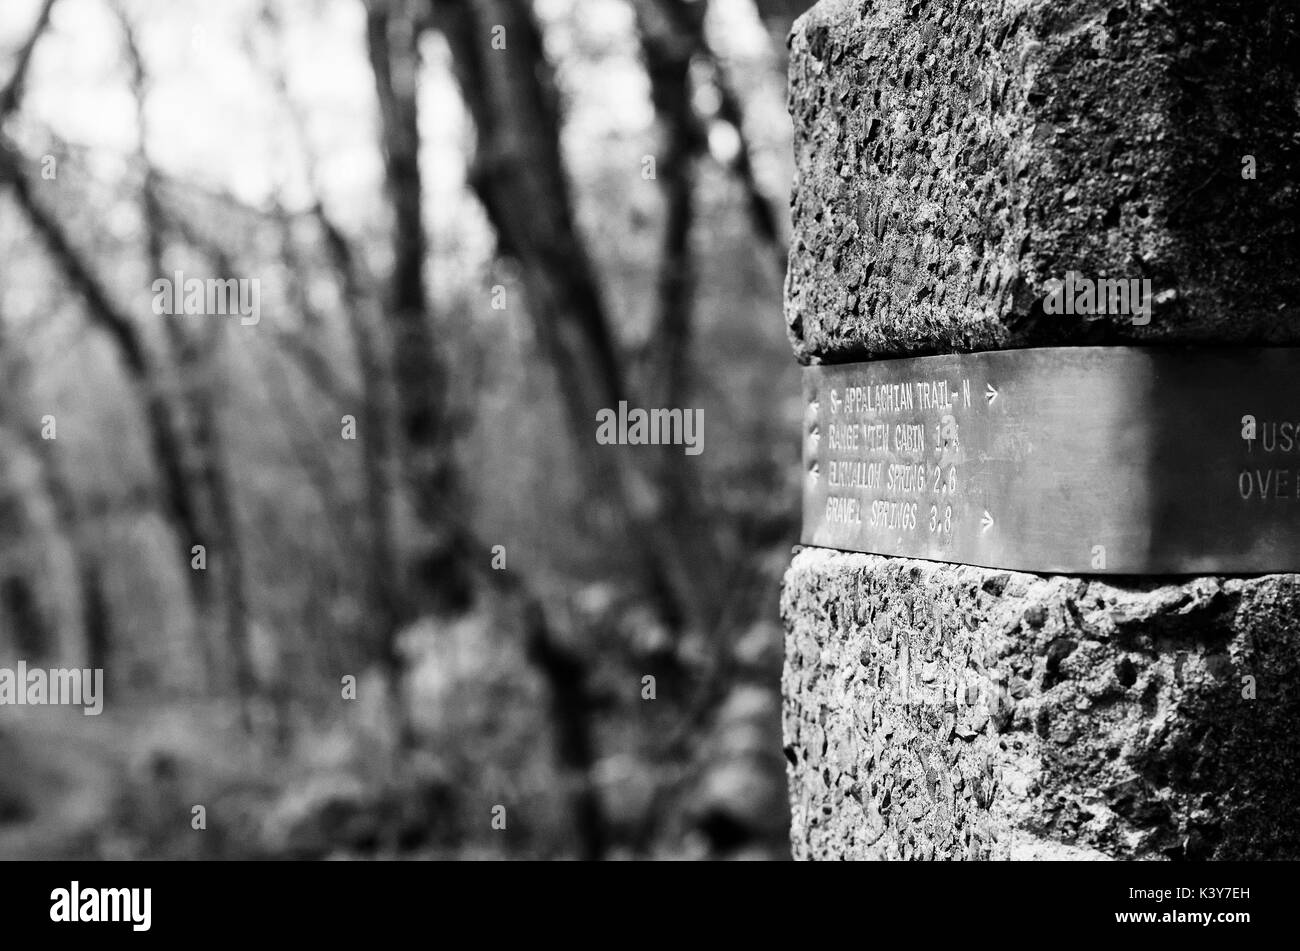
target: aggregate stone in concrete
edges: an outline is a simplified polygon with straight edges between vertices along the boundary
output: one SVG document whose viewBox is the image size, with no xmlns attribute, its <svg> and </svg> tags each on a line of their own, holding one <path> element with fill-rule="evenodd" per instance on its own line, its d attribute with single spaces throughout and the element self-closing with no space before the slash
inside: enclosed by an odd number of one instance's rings
<svg viewBox="0 0 1300 951">
<path fill-rule="evenodd" d="M 786 623 L 784 736 L 797 858 L 912 859 L 1063 858 L 1275 859 L 1300 857 L 1300 644 L 1300 587 L 1293 575 L 1167 583 L 1052 577 L 808 548 L 797 554 L 787 576 L 781 607 Z"/>
<path fill-rule="evenodd" d="M 800 362 L 838 362 L 875 356 L 1073 344 L 1208 342 L 1300 343 L 1300 54 L 1300 6 L 1289 0 L 823 0 L 797 22 L 791 37 L 789 104 L 795 134 L 796 182 L 792 202 L 793 236 L 786 290 L 786 323 Z M 1153 312 L 1144 326 L 1125 315 L 1048 316 L 1042 310 L 1048 281 L 1072 270 L 1089 277 L 1150 279 Z M 1256 160 L 1255 180 L 1243 179 L 1246 154 Z"/>
</svg>

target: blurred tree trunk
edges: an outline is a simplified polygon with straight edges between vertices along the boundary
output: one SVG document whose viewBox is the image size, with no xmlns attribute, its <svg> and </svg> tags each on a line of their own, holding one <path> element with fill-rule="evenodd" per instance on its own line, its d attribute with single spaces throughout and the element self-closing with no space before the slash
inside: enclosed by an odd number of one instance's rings
<svg viewBox="0 0 1300 951">
<path fill-rule="evenodd" d="M 524 635 L 525 656 L 546 682 L 559 770 L 566 780 L 565 796 L 579 845 L 578 857 L 584 860 L 601 860 L 607 850 L 609 822 L 594 775 L 598 754 L 592 714 L 598 702 L 590 690 L 588 665 L 583 655 L 560 639 L 550 621 L 545 605 L 518 570 L 491 570 L 484 560 L 474 558 L 475 553 L 487 549 L 468 529 L 461 536 L 467 547 L 462 557 L 479 568 L 481 584 L 517 606 Z"/>
<path fill-rule="evenodd" d="M 662 150 L 656 163 L 656 178 L 664 194 L 665 220 L 659 268 L 657 312 L 652 341 L 658 359 L 651 361 L 663 406 L 685 406 L 688 385 L 692 308 L 697 277 L 694 259 L 690 252 L 690 239 L 695 216 L 696 161 L 706 146 L 705 133 L 693 107 L 690 71 L 697 18 L 702 21 L 705 4 L 636 0 L 634 7 L 642 53 L 651 88 L 651 99 L 661 126 Z"/>
<path fill-rule="evenodd" d="M 87 663 L 92 668 L 105 668 L 111 651 L 111 630 L 98 562 L 82 536 L 82 520 L 74 494 L 65 477 L 52 441 L 44 439 L 29 400 L 31 369 L 27 355 L 7 346 L 7 339 L 0 337 L 0 355 L 3 359 L 7 389 L 17 406 L 4 407 L 41 466 L 41 481 L 54 512 L 56 523 L 75 560 L 78 590 L 70 593 L 81 607 L 78 629 L 72 636 L 83 639 Z M 0 123 L 20 105 L 29 63 L 37 43 L 48 26 L 55 0 L 44 0 L 27 39 L 17 52 L 14 71 L 0 93 Z M 32 222 L 34 206 L 13 146 L 6 140 L 0 141 L 0 184 L 8 183 L 17 191 L 16 198 Z M 153 432 L 155 448 L 171 445 L 165 433 Z M 66 239 L 54 232 L 55 243 L 70 249 Z M 179 523 L 183 506 L 173 508 L 173 516 Z M 0 314 L 0 335 L 3 334 L 3 318 Z M 158 420 L 157 427 L 165 427 L 165 420 Z"/>
<path fill-rule="evenodd" d="M 61 222 L 35 198 L 26 171 L 27 162 L 9 140 L 0 140 L 0 183 L 8 186 L 18 205 L 73 290 L 84 301 L 87 318 L 106 333 L 119 354 L 128 377 L 143 406 L 152 455 L 162 482 L 165 514 L 177 538 L 181 569 L 197 601 L 203 581 L 190 569 L 191 547 L 202 539 L 198 504 L 182 458 L 182 442 L 174 406 L 168 398 L 162 374 L 129 316 L 114 303 L 104 283 L 73 243 Z M 200 635 L 199 642 L 209 677 L 218 669 L 209 639 Z"/>
<path fill-rule="evenodd" d="M 691 64 L 700 50 L 707 4 L 682 0 L 634 0 L 633 5 L 644 63 L 651 88 L 651 98 L 660 126 L 661 148 L 656 165 L 656 179 L 663 194 L 665 210 L 657 284 L 657 310 L 650 343 L 651 388 L 665 407 L 688 407 L 692 380 L 690 353 L 698 272 L 690 241 L 696 216 L 697 161 L 707 152 L 707 133 L 694 107 Z M 688 539 L 710 521 L 694 471 L 682 463 L 680 447 L 665 446 L 661 452 L 659 481 L 663 489 L 663 517 L 678 535 Z M 714 643 L 726 642 L 722 631 L 713 630 Z M 715 626 L 720 615 L 716 613 L 709 618 Z"/>
<path fill-rule="evenodd" d="M 367 580 L 369 609 L 373 629 L 379 634 L 378 642 L 386 657 L 391 650 L 390 639 L 406 615 L 402 605 L 403 592 L 398 582 L 398 559 L 393 522 L 391 465 L 393 456 L 390 422 L 393 405 L 390 391 L 391 375 L 384 359 L 382 317 L 360 276 L 357 256 L 339 227 L 326 212 L 318 196 L 314 213 L 323 231 L 328 252 L 340 284 L 362 390 L 358 415 L 363 457 L 362 461 L 370 545 Z"/>
<path fill-rule="evenodd" d="M 112 636 L 102 584 L 99 560 L 85 537 L 85 517 L 65 474 L 55 440 L 43 438 L 39 413 L 31 401 L 33 370 L 30 356 L 10 340 L 4 314 L 0 312 L 0 372 L 3 376 L 3 399 L 0 408 L 0 420 L 18 435 L 39 466 L 40 487 L 50 504 L 60 542 L 71 555 L 74 577 L 67 579 L 73 589 L 58 591 L 61 598 L 72 603 L 74 630 L 60 630 L 60 641 L 65 647 L 68 641 L 78 642 L 88 667 L 104 669 L 112 647 Z"/>
<path fill-rule="evenodd" d="M 702 144 L 707 144 L 707 132 L 695 110 L 688 83 L 683 100 L 677 77 L 679 71 L 693 61 L 707 69 L 708 80 L 717 94 L 717 118 L 733 128 L 740 144 L 726 164 L 744 192 L 746 210 L 753 232 L 768 249 L 774 266 L 772 273 L 779 279 L 784 278 L 788 250 L 783 237 L 780 222 L 781 211 L 764 192 L 757 179 L 751 156 L 751 145 L 745 127 L 745 105 L 723 62 L 710 42 L 706 29 L 708 0 L 632 0 L 656 109 L 670 129 L 690 123 L 696 126 Z"/>
<path fill-rule="evenodd" d="M 552 718 L 556 727 L 557 758 L 562 772 L 574 780 L 574 788 L 568 796 L 572 817 L 580 846 L 579 859 L 596 860 L 603 857 L 607 844 L 607 821 L 594 775 L 597 752 L 592 726 L 593 701 L 588 687 L 586 662 L 577 652 L 561 644 L 552 632 L 539 599 L 529 595 L 521 598 L 528 660 L 541 671 L 547 682 Z"/>
<path fill-rule="evenodd" d="M 458 555 L 463 546 L 457 532 L 461 503 L 454 465 L 454 432 L 449 410 L 450 374 L 447 354 L 439 348 L 423 271 L 428 247 L 422 217 L 423 191 L 419 161 L 420 144 L 418 117 L 419 32 L 414 0 L 365 0 L 367 51 L 378 99 L 385 173 L 385 194 L 391 221 L 390 245 L 393 260 L 384 298 L 390 334 L 391 362 L 404 489 L 414 521 L 399 564 L 402 577 L 396 608 L 399 622 L 388 630 L 383 650 L 399 747 L 406 750 L 414 744 L 399 637 L 405 624 L 422 615 L 453 616 L 470 608 L 473 595 L 469 569 Z"/>
<path fill-rule="evenodd" d="M 311 215 L 319 229 L 339 292 L 351 341 L 360 390 L 346 393 L 328 384 L 325 389 L 356 418 L 363 476 L 366 544 L 370 556 L 365 561 L 366 584 L 364 649 L 388 657 L 391 638 L 404 619 L 393 503 L 393 428 L 394 404 L 383 311 L 363 262 L 341 227 L 327 211 L 319 180 L 317 158 L 304 116 L 291 94 L 284 62 L 287 57 L 280 11 L 268 0 L 264 0 L 259 16 L 274 44 L 265 65 L 270 81 L 290 121 L 302 152 L 305 180 L 311 196 Z M 303 318 L 303 331 L 313 333 L 322 323 L 306 292 L 306 264 L 295 252 L 289 216 L 279 209 L 284 262 L 291 279 L 290 294 Z M 299 352 L 310 355 L 311 371 L 325 362 L 308 340 Z"/>
<path fill-rule="evenodd" d="M 200 480 L 207 497 L 211 515 L 210 537 L 217 554 L 218 582 L 221 586 L 227 648 L 233 664 L 234 686 L 241 703 L 245 727 L 251 729 L 250 706 L 259 690 L 251 655 L 250 610 L 247 588 L 247 574 L 240 523 L 217 399 L 216 383 L 224 362 L 216 351 L 223 345 L 225 328 L 217 325 L 205 327 L 208 338 L 205 357 L 190 400 L 193 414 L 192 433 Z M 220 269 L 223 275 L 234 274 L 228 266 Z"/>
<path fill-rule="evenodd" d="M 224 328 L 207 322 L 201 329 L 202 342 L 184 324 L 185 316 L 172 315 L 161 317 L 171 359 L 172 385 L 180 392 L 180 427 L 186 436 L 181 445 L 182 459 L 187 452 L 193 459 L 185 468 L 195 498 L 199 501 L 198 516 L 207 558 L 206 571 L 192 571 L 202 625 L 209 632 L 223 625 L 225 645 L 245 728 L 251 728 L 251 707 L 257 690 L 250 650 L 249 608 L 240 528 L 220 426 L 218 398 L 222 364 L 217 350 L 222 344 Z M 165 257 L 169 218 L 160 197 L 157 173 L 148 151 L 147 99 L 149 83 L 147 68 L 130 21 L 119 6 L 118 12 L 131 73 L 131 87 L 135 103 L 137 139 L 136 156 L 141 168 L 141 203 L 145 232 L 146 258 L 151 279 L 167 276 Z M 221 279 L 235 276 L 233 261 L 220 251 L 210 255 Z"/>
<path fill-rule="evenodd" d="M 379 103 L 385 171 L 385 190 L 391 222 L 392 268 L 387 287 L 386 308 L 391 331 L 392 375 L 396 396 L 405 485 L 417 524 L 413 553 L 408 560 L 406 589 L 414 595 L 414 602 L 403 606 L 406 619 L 429 611 L 453 614 L 468 608 L 471 598 L 470 576 L 457 559 L 452 514 L 459 512 L 460 498 L 454 470 L 454 427 L 449 409 L 451 396 L 449 358 L 439 347 L 423 271 L 428 248 L 422 217 L 423 192 L 420 169 L 417 94 L 419 32 L 415 0 L 367 0 L 367 46 Z"/>
<path fill-rule="evenodd" d="M 644 583 L 672 628 L 708 631 L 713 614 L 719 558 L 707 523 L 674 517 L 675 506 L 661 491 L 663 481 L 638 470 L 627 452 L 600 446 L 594 438 L 597 410 L 617 410 L 620 402 L 631 400 L 614 336 L 583 239 L 578 232 L 560 148 L 560 111 L 552 70 L 544 52 L 540 30 L 527 0 L 438 0 L 432 3 L 433 23 L 447 36 L 459 85 L 478 132 L 478 149 L 469 178 L 496 232 L 500 252 L 520 260 L 536 335 L 554 368 L 571 432 L 594 497 L 611 502 L 639 559 Z M 504 40 L 506 49 L 493 49 L 494 36 Z M 684 456 L 675 466 L 691 465 Z"/>
<path fill-rule="evenodd" d="M 367 37 L 383 127 L 387 194 L 393 221 L 394 262 L 388 305 L 394 352 L 394 379 L 407 464 L 406 480 L 417 516 L 430 543 L 414 565 L 421 574 L 416 591 L 434 584 L 431 606 L 436 610 L 462 610 L 468 607 L 473 593 L 470 565 L 483 570 L 489 549 L 480 543 L 465 523 L 455 476 L 453 449 L 455 421 L 450 410 L 449 353 L 436 332 L 422 271 L 428 247 L 421 215 L 423 193 L 420 180 L 417 93 L 422 4 L 413 0 L 367 0 Z M 528 656 L 548 682 L 556 731 L 557 753 L 562 769 L 575 783 L 569 797 L 584 859 L 598 859 L 604 854 L 606 821 L 592 775 L 596 755 L 590 722 L 586 667 L 581 657 L 561 645 L 549 626 L 543 605 L 513 573 L 486 571 L 489 582 L 521 603 Z M 337 244 L 335 254 L 340 265 L 348 261 Z"/>
<path fill-rule="evenodd" d="M 772 274 L 781 280 L 787 251 L 780 234 L 776 211 L 759 186 L 751 162 L 742 101 L 706 34 L 707 0 L 632 0 L 638 36 L 662 140 L 655 172 L 664 197 L 665 210 L 657 289 L 657 310 L 648 363 L 658 390 L 669 407 L 687 405 L 693 380 L 689 359 L 698 279 L 698 258 L 691 250 L 691 232 L 696 219 L 697 164 L 708 154 L 708 118 L 696 111 L 695 85 L 710 83 L 717 94 L 717 118 L 734 127 L 740 144 L 727 166 L 744 191 L 746 213 L 755 234 L 777 262 Z M 710 651 L 711 661 L 687 720 L 692 728 L 712 709 L 729 679 L 733 636 L 756 602 L 747 597 L 757 579 L 747 559 L 733 557 L 730 570 L 719 578 Z M 668 447 L 662 466 L 666 518 L 686 537 L 711 518 L 711 510 L 696 476 Z"/>
</svg>

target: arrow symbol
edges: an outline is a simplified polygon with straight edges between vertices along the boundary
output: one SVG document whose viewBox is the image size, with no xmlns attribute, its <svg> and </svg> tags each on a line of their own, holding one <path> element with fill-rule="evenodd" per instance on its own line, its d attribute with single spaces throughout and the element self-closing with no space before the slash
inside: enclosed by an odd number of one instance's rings
<svg viewBox="0 0 1300 951">
<path fill-rule="evenodd" d="M 986 387 L 987 387 L 985 396 L 987 401 L 990 405 L 994 402 L 999 394 L 999 391 L 993 387 L 991 383 L 986 383 Z"/>
<path fill-rule="evenodd" d="M 994 520 L 992 516 L 985 510 L 982 515 L 981 521 L 982 531 L 986 532 L 995 525 Z"/>
</svg>

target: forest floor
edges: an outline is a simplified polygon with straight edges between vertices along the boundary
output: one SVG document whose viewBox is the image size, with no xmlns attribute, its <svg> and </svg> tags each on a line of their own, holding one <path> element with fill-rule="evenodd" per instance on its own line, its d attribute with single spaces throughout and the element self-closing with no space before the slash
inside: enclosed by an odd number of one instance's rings
<svg viewBox="0 0 1300 951">
<path fill-rule="evenodd" d="M 432 773 L 420 782 L 418 757 L 400 766 L 379 768 L 380 749 L 357 728 L 340 722 L 320 729 L 296 725 L 291 745 L 278 740 L 275 731 L 244 732 L 234 703 L 210 702 L 126 707 L 119 705 L 97 716 L 85 716 L 78 707 L 7 707 L 0 722 L 0 859 L 289 858 L 417 853 L 428 851 L 425 830 L 437 829 L 437 819 L 399 800 L 440 787 Z M 374 755 L 363 755 L 368 742 Z"/>
<path fill-rule="evenodd" d="M 374 710 L 314 720 L 299 712 L 291 723 L 276 723 L 268 714 L 250 735 L 241 725 L 238 706 L 228 701 L 114 704 L 98 716 L 85 716 L 79 707 L 4 707 L 0 716 L 0 859 L 464 859 L 572 857 L 562 782 L 533 763 L 535 778 L 517 786 L 494 768 L 471 763 L 445 736 L 398 757 Z M 783 768 L 752 752 L 771 746 L 770 703 L 753 688 L 738 692 L 709 755 L 717 764 L 703 770 L 681 805 L 669 806 L 669 823 L 636 848 L 615 847 L 609 857 L 706 858 L 786 858 Z M 604 759 L 600 769 L 609 818 L 626 828 L 643 827 L 648 788 L 663 772 L 624 753 Z M 492 823 L 494 802 L 512 803 L 509 830 Z M 549 757 L 543 743 L 536 761 Z M 694 826 L 676 813 L 694 815 Z"/>
</svg>

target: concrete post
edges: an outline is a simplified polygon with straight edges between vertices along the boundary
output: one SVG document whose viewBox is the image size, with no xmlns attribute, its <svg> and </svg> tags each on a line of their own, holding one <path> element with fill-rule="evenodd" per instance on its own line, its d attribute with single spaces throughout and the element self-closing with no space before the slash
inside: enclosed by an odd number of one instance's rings
<svg viewBox="0 0 1300 951">
<path fill-rule="evenodd" d="M 797 167 L 785 318 L 798 360 L 828 363 L 1041 345 L 1300 345 L 1300 116 L 1299 8 L 1288 0 L 1108 0 L 824 0 L 794 26 L 790 78 Z M 784 734 L 789 767 L 793 851 L 797 858 L 1299 858 L 1300 833 L 1300 585 L 1296 576 L 1143 578 L 1045 576 L 806 548 L 796 553 L 785 580 Z M 1154 303 L 1148 324 L 1113 315 L 1064 316 L 1043 312 L 1048 281 L 1072 271 L 1151 278 Z"/>
</svg>

